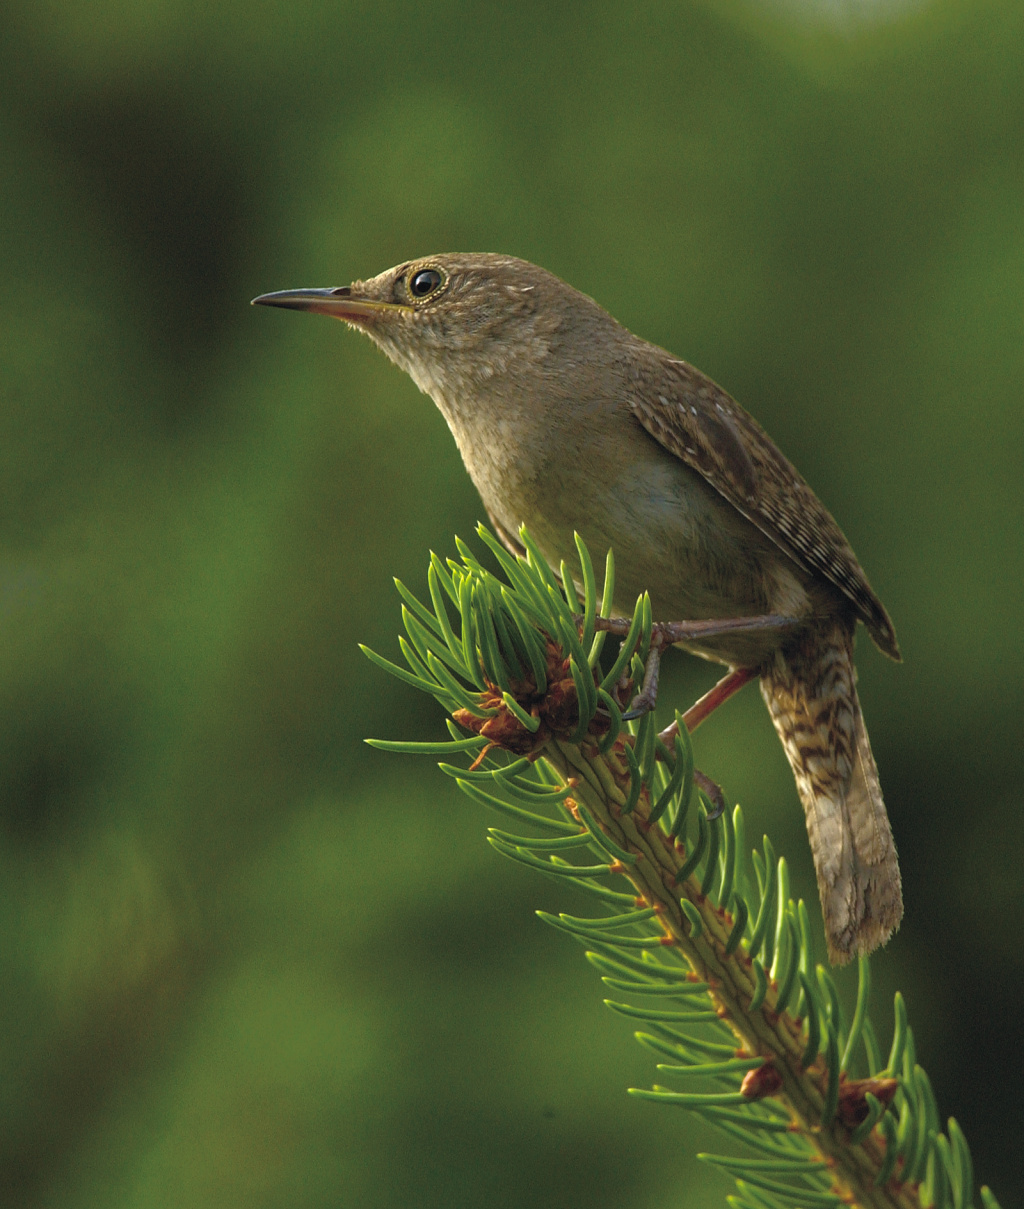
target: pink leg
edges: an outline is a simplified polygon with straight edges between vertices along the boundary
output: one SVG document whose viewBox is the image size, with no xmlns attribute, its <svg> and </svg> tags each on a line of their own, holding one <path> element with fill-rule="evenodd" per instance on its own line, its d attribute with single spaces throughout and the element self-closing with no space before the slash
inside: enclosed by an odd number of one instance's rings
<svg viewBox="0 0 1024 1209">
<path fill-rule="evenodd" d="M 683 720 L 688 732 L 692 733 L 711 713 L 758 674 L 755 669 L 741 667 L 732 670 L 683 714 Z M 674 722 L 658 736 L 667 746 L 671 746 L 672 741 L 678 732 L 678 725 Z"/>
</svg>

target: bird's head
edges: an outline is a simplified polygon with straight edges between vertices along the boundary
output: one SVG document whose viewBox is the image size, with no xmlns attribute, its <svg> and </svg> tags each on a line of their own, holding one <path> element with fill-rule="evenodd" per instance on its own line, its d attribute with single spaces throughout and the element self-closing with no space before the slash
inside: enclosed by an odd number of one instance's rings
<svg viewBox="0 0 1024 1209">
<path fill-rule="evenodd" d="M 427 393 L 439 400 L 475 390 L 519 368 L 528 371 L 540 370 L 554 342 L 578 334 L 568 331 L 582 321 L 616 324 L 599 306 L 547 271 L 517 258 L 494 254 L 438 254 L 403 263 L 372 278 L 336 288 L 296 289 L 260 295 L 252 303 L 309 311 L 334 317 L 365 333 Z"/>
</svg>

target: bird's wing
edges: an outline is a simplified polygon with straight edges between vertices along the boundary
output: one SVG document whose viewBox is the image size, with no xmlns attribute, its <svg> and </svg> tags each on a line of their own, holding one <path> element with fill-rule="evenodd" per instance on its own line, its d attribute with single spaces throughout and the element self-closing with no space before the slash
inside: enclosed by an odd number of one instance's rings
<svg viewBox="0 0 1024 1209">
<path fill-rule="evenodd" d="M 685 362 L 673 359 L 658 350 L 658 355 L 637 368 L 629 403 L 640 424 L 666 449 L 702 475 L 728 501 L 806 571 L 826 578 L 849 598 L 880 649 L 895 659 L 900 658 L 895 632 L 885 608 L 874 593 L 841 529 L 800 475 L 751 416 L 712 381 Z"/>
</svg>

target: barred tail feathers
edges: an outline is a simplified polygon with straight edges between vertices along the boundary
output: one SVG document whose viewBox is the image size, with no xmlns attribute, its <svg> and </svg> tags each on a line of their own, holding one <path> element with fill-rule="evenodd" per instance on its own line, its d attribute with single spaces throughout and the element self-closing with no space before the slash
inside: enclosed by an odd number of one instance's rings
<svg viewBox="0 0 1024 1209">
<path fill-rule="evenodd" d="M 820 894 L 830 961 L 841 965 L 859 953 L 869 953 L 887 940 L 903 917 L 901 881 L 892 834 L 856 690 L 851 627 L 841 623 L 805 632 L 797 642 L 777 653 L 761 677 L 762 692 L 793 771 L 804 810 Z"/>
</svg>

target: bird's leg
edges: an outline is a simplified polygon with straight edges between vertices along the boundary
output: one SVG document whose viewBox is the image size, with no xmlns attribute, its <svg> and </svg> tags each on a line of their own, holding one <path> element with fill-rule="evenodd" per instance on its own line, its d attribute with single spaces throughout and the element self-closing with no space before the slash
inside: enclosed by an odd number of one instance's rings
<svg viewBox="0 0 1024 1209">
<path fill-rule="evenodd" d="M 770 629 L 785 629 L 801 624 L 799 619 L 783 615 L 769 614 L 748 617 L 674 622 L 655 622 L 652 627 L 652 636 L 659 635 L 664 645 L 680 642 L 692 641 L 740 632 Z M 595 620 L 595 631 L 606 632 L 619 637 L 626 637 L 633 622 L 631 618 L 619 617 L 603 618 L 598 616 Z M 584 621 L 583 615 L 576 615 L 575 619 L 579 625 Z"/>
<path fill-rule="evenodd" d="M 757 675 L 756 669 L 742 667 L 731 670 L 681 716 L 687 730 L 690 734 L 719 706 Z M 661 741 L 669 747 L 679 730 L 675 721 L 658 734 Z"/>
<path fill-rule="evenodd" d="M 654 623 L 642 688 L 622 716 L 624 721 L 635 720 L 654 708 L 657 698 L 662 652 L 665 646 L 678 642 L 695 641 L 727 634 L 773 629 L 783 630 L 799 624 L 798 619 L 782 615 L 770 614 L 744 618 L 718 619 L 669 623 Z M 756 669 L 742 667 L 733 669 L 683 714 L 682 718 L 688 732 L 692 733 L 713 711 L 757 675 Z M 712 779 L 695 768 L 694 779 L 714 805 L 708 820 L 719 817 L 725 808 L 724 792 Z M 595 629 L 624 637 L 629 631 L 632 621 L 627 618 L 599 618 L 595 618 Z M 657 736 L 670 750 L 678 731 L 678 724 L 673 722 Z"/>
<path fill-rule="evenodd" d="M 658 636 L 653 638 L 646 666 L 642 690 L 634 699 L 629 710 L 622 715 L 624 722 L 641 716 L 653 707 L 656 699 L 663 641 Z M 707 816 L 709 821 L 717 818 L 724 812 L 726 805 L 724 794 L 720 786 L 698 769 L 693 769 L 694 782 L 707 796 L 714 806 Z M 725 678 L 716 688 L 720 688 L 731 678 L 740 678 L 738 683 L 718 698 L 717 702 L 707 707 L 703 717 L 754 674 L 746 669 L 739 669 Z M 692 713 L 716 691 L 712 690 L 687 713 Z M 676 732 L 671 726 L 660 737 L 668 736 L 669 745 Z"/>
<path fill-rule="evenodd" d="M 634 698 L 628 710 L 622 714 L 623 721 L 630 721 L 638 718 L 654 708 L 657 698 L 663 640 L 653 632 L 641 691 Z"/>
<path fill-rule="evenodd" d="M 664 623 L 654 623 L 642 689 L 623 716 L 624 720 L 634 720 L 654 708 L 657 698 L 661 654 L 665 646 L 678 642 L 695 641 L 729 634 L 769 629 L 782 630 L 798 624 L 797 619 L 779 615 L 762 615 L 746 618 L 718 619 Z M 718 705 L 745 683 L 753 673 L 747 673 L 743 679 L 717 696 L 725 687 L 728 677 L 692 708 L 693 722 L 686 727 L 691 731 Z M 625 618 L 599 618 L 594 621 L 596 630 L 624 636 L 630 630 L 630 620 Z M 669 742 L 675 732 L 671 731 Z"/>
<path fill-rule="evenodd" d="M 689 734 L 720 705 L 758 674 L 755 669 L 740 667 L 732 670 L 681 716 Z M 713 809 L 708 815 L 709 821 L 718 817 L 724 812 L 726 806 L 724 794 L 720 786 L 698 769 L 694 769 L 694 781 L 713 803 Z M 671 747 L 679 729 L 676 721 L 659 733 L 658 738 L 667 746 Z"/>
</svg>

